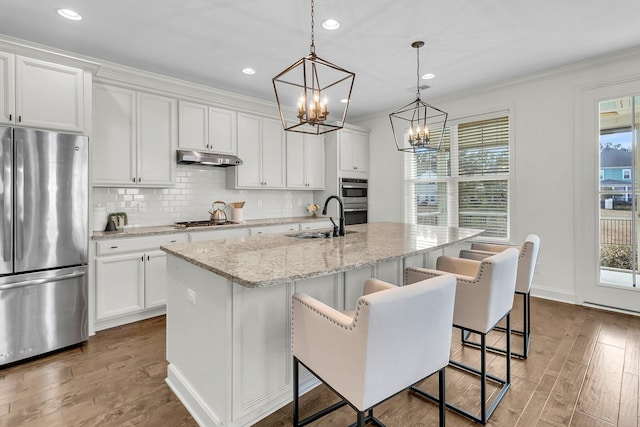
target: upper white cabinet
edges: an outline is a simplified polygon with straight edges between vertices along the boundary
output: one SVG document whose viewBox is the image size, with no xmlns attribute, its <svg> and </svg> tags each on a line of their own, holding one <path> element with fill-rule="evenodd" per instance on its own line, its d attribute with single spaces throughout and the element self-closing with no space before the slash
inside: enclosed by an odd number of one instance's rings
<svg viewBox="0 0 640 427">
<path fill-rule="evenodd" d="M 359 175 L 368 173 L 368 133 L 358 131 L 344 128 L 339 131 L 339 153 L 340 157 L 339 162 L 341 171 L 348 175 L 356 174 Z"/>
<path fill-rule="evenodd" d="M 237 125 L 236 112 L 196 103 L 180 100 L 178 106 L 179 128 L 179 147 L 184 149 L 207 150 L 222 153 L 237 154 L 237 135 L 236 131 Z"/>
<path fill-rule="evenodd" d="M 287 132 L 287 188 L 291 189 L 320 190 L 324 188 L 324 175 L 325 163 L 324 140 L 323 136 L 319 135 L 313 135 L 291 132 Z"/>
<path fill-rule="evenodd" d="M 284 133 L 280 120 L 272 119 L 238 112 L 238 157 L 244 161 L 242 165 L 227 169 L 227 184 L 234 188 L 285 188 L 285 150 Z"/>
<path fill-rule="evenodd" d="M 84 131 L 84 71 L 81 69 L 11 54 L 0 52 L 0 123 L 65 131 L 80 132 Z"/>
<path fill-rule="evenodd" d="M 94 163 L 94 186 L 133 186 L 166 187 L 174 184 L 175 168 L 175 154 L 177 135 L 177 103 L 175 99 L 113 86 L 98 84 L 94 86 L 94 135 L 93 139 Z"/>
</svg>

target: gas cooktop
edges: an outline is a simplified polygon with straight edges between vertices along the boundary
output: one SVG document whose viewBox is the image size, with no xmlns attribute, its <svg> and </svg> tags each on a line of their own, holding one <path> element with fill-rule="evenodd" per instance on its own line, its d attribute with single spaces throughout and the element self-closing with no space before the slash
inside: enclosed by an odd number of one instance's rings
<svg viewBox="0 0 640 427">
<path fill-rule="evenodd" d="M 198 227 L 217 226 L 233 224 L 235 224 L 234 222 L 230 221 L 226 221 L 222 223 L 218 223 L 213 221 L 207 220 L 203 220 L 199 221 L 192 221 L 180 222 L 176 222 L 176 226 L 179 227 L 183 227 L 187 228 L 192 227 Z"/>
</svg>

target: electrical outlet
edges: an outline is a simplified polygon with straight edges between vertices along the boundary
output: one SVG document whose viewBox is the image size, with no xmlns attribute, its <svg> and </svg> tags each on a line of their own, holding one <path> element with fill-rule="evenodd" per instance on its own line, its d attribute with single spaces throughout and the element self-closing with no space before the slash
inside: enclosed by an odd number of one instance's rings
<svg viewBox="0 0 640 427">
<path fill-rule="evenodd" d="M 196 303 L 196 293 L 194 290 L 190 289 L 188 289 L 187 292 L 187 301 L 195 305 Z"/>
</svg>

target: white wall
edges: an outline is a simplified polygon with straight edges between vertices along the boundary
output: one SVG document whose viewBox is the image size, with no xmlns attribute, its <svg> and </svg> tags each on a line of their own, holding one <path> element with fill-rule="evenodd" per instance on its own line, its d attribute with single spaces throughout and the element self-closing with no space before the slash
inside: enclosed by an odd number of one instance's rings
<svg viewBox="0 0 640 427">
<path fill-rule="evenodd" d="M 538 261 L 539 267 L 534 279 L 533 294 L 574 303 L 581 303 L 577 289 L 576 271 L 583 267 L 584 260 L 574 261 L 574 253 L 584 245 L 597 245 L 595 238 L 585 241 L 581 227 L 575 227 L 576 222 L 586 210 L 593 211 L 597 208 L 591 199 L 575 198 L 575 194 L 583 191 L 583 186 L 597 184 L 597 178 L 585 180 L 583 171 L 576 176 L 575 162 L 581 159 L 577 150 L 582 150 L 585 142 L 577 140 L 581 123 L 581 94 L 585 88 L 623 80 L 640 79 L 640 48 L 503 83 L 483 90 L 477 90 L 442 99 L 429 99 L 427 90 L 423 95 L 427 101 L 449 113 L 451 119 L 506 109 L 512 110 L 514 145 L 512 171 L 514 175 L 512 198 L 512 241 L 517 244 L 529 233 L 537 233 L 541 239 L 541 250 Z M 389 126 L 388 113 L 359 121 L 358 125 L 372 129 L 370 140 L 370 215 L 372 221 L 388 220 L 402 221 L 402 207 L 403 153 L 396 152 Z M 589 168 L 586 177 L 596 176 L 598 170 Z M 598 280 L 594 274 L 591 280 Z M 593 139 L 585 143 L 593 144 Z M 586 149 L 595 149 L 590 145 Z"/>
</svg>

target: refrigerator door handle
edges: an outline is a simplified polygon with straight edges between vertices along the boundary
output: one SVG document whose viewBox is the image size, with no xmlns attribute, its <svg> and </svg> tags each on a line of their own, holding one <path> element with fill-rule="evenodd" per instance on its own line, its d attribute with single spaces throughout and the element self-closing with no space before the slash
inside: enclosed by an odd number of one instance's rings
<svg viewBox="0 0 640 427">
<path fill-rule="evenodd" d="M 0 291 L 18 288 L 28 286 L 34 285 L 38 285 L 51 282 L 62 281 L 80 277 L 86 274 L 86 270 L 79 270 L 81 271 L 76 271 L 66 274 L 58 276 L 46 277 L 37 279 L 21 281 L 22 282 L 11 283 L 3 285 L 0 285 Z"/>
<path fill-rule="evenodd" d="M 12 146 L 10 137 L 5 137 L 2 141 L 2 155 L 3 165 L 2 163 L 3 173 L 2 182 L 4 195 L 1 199 L 2 203 L 2 229 L 3 243 L 2 256 L 4 261 L 8 262 L 12 260 L 12 232 L 11 221 L 12 211 L 11 213 L 12 189 L 13 185 L 12 180 Z"/>
<path fill-rule="evenodd" d="M 24 141 L 22 137 L 17 137 L 15 140 L 15 172 L 16 180 L 15 193 L 16 212 L 14 220 L 15 220 L 15 258 L 17 262 L 23 259 L 24 251 L 24 182 Z"/>
</svg>

